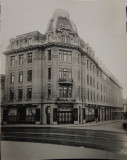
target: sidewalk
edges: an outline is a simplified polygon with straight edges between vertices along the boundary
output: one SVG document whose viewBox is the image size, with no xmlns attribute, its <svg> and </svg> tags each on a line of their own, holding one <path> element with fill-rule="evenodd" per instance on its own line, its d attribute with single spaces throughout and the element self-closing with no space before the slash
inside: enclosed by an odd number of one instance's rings
<svg viewBox="0 0 127 160">
<path fill-rule="evenodd" d="M 36 127 L 40 128 L 47 127 L 52 128 L 50 127 L 56 128 L 54 127 L 58 128 L 62 128 L 60 127 L 64 128 L 77 129 L 82 129 L 97 130 L 107 131 L 116 132 L 123 133 L 127 133 L 127 131 L 123 130 L 122 127 L 122 121 L 124 120 L 113 120 L 115 121 L 110 121 L 96 122 L 98 123 L 94 122 L 91 122 L 83 124 L 71 124 L 55 125 L 44 125 L 28 124 L 18 124 L 4 125 L 0 126 L 3 127 L 33 127 L 37 128 Z"/>
<path fill-rule="evenodd" d="M 81 147 L 68 146 L 52 144 L 37 143 L 27 142 L 20 142 L 6 141 L 2 141 L 1 144 L 1 156 L 3 160 L 33 160 L 52 159 L 85 159 L 83 158 L 90 159 L 121 159 L 125 160 L 127 159 L 127 155 L 126 152 L 121 153 L 117 153 L 96 149 Z"/>
</svg>

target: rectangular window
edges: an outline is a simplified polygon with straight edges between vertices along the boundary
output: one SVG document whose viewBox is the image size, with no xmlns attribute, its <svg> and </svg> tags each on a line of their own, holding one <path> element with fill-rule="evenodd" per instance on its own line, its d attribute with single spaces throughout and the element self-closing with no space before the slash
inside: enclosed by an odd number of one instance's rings
<svg viewBox="0 0 127 160">
<path fill-rule="evenodd" d="M 27 60 L 28 63 L 32 63 L 32 53 L 27 53 L 27 54 L 28 62 Z"/>
<path fill-rule="evenodd" d="M 21 55 L 19 55 L 19 65 L 22 65 L 23 63 L 23 54 Z"/>
<path fill-rule="evenodd" d="M 51 98 L 51 85 L 48 85 L 48 98 Z"/>
<path fill-rule="evenodd" d="M 68 89 L 68 97 L 71 98 L 72 98 L 72 89 L 71 85 Z"/>
<path fill-rule="evenodd" d="M 92 77 L 90 77 L 90 84 L 92 87 Z"/>
<path fill-rule="evenodd" d="M 63 59 L 66 63 L 67 59 L 67 53 L 68 52 L 64 51 L 63 58 Z"/>
<path fill-rule="evenodd" d="M 61 42 L 64 43 L 65 43 L 65 36 L 62 35 L 61 38 Z"/>
<path fill-rule="evenodd" d="M 101 92 L 102 90 L 102 83 L 101 85 Z"/>
<path fill-rule="evenodd" d="M 97 89 L 99 89 L 99 85 L 97 81 Z"/>
<path fill-rule="evenodd" d="M 91 102 L 92 100 L 92 90 L 91 92 Z"/>
<path fill-rule="evenodd" d="M 48 68 L 48 80 L 51 80 L 51 68 Z"/>
<path fill-rule="evenodd" d="M 95 89 L 95 79 L 93 79 L 93 86 Z"/>
<path fill-rule="evenodd" d="M 18 89 L 18 99 L 21 100 L 22 100 L 23 93 L 23 89 Z"/>
<path fill-rule="evenodd" d="M 72 52 L 70 51 L 63 50 L 59 50 L 59 59 L 60 61 L 71 62 L 72 60 Z"/>
<path fill-rule="evenodd" d="M 78 79 L 80 82 L 80 71 L 78 71 Z"/>
<path fill-rule="evenodd" d="M 94 93 L 94 103 L 96 101 L 95 92 Z"/>
<path fill-rule="evenodd" d="M 70 37 L 68 36 L 66 36 L 66 43 L 70 43 Z"/>
<path fill-rule="evenodd" d="M 97 93 L 97 101 L 99 101 L 99 95 Z"/>
<path fill-rule="evenodd" d="M 97 71 L 97 78 L 98 76 L 98 69 Z"/>
<path fill-rule="evenodd" d="M 59 78 L 62 79 L 66 80 L 71 79 L 72 79 L 72 70 L 67 68 L 60 68 L 59 71 Z"/>
<path fill-rule="evenodd" d="M 51 50 L 52 49 L 48 50 L 48 61 L 52 60 L 51 59 Z"/>
<path fill-rule="evenodd" d="M 89 102 L 89 89 L 87 92 L 87 97 Z"/>
<path fill-rule="evenodd" d="M 32 81 L 32 70 L 28 70 L 27 73 L 27 81 L 30 82 Z"/>
<path fill-rule="evenodd" d="M 95 70 L 94 64 L 93 67 L 93 74 Z"/>
<path fill-rule="evenodd" d="M 89 75 L 87 75 L 87 83 L 89 86 Z"/>
<path fill-rule="evenodd" d="M 14 66 L 15 64 L 15 56 L 11 56 L 11 66 Z"/>
<path fill-rule="evenodd" d="M 59 86 L 59 97 L 62 98 L 72 98 L 72 86 Z"/>
<path fill-rule="evenodd" d="M 71 79 L 72 79 L 72 69 L 68 69 L 68 75 L 69 73 L 68 78 Z"/>
<path fill-rule="evenodd" d="M 61 49 L 59 52 L 59 60 L 62 61 L 63 61 L 62 54 L 63 56 Z"/>
<path fill-rule="evenodd" d="M 87 60 L 87 69 L 89 69 L 89 60 Z"/>
<path fill-rule="evenodd" d="M 90 63 L 90 71 L 92 71 L 92 63 Z"/>
<path fill-rule="evenodd" d="M 68 61 L 71 62 L 72 62 L 72 53 L 70 52 L 68 52 Z"/>
<path fill-rule="evenodd" d="M 16 74 L 12 73 L 11 74 L 10 79 L 10 83 L 14 83 L 14 75 Z"/>
<path fill-rule="evenodd" d="M 31 99 L 32 97 L 32 88 L 27 88 L 27 99 Z"/>
<path fill-rule="evenodd" d="M 19 74 L 19 81 L 20 83 L 23 82 L 23 71 L 20 71 Z"/>
<path fill-rule="evenodd" d="M 10 100 L 14 100 L 14 89 L 10 89 Z"/>
</svg>

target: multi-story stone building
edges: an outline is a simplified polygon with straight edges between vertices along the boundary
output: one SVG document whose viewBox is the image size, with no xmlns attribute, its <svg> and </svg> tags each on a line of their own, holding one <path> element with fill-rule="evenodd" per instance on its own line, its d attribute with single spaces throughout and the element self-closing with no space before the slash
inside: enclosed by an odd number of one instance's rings
<svg viewBox="0 0 127 160">
<path fill-rule="evenodd" d="M 6 67 L 5 90 L 4 115 L 6 118 L 5 123 L 26 123 L 47 124 L 51 124 L 72 123 L 77 124 L 92 121 L 96 118 L 101 121 L 116 119 L 120 119 L 122 116 L 122 88 L 116 79 L 104 69 L 103 65 L 98 60 L 95 56 L 92 48 L 79 37 L 75 24 L 71 20 L 68 13 L 64 10 L 59 9 L 55 11 L 53 16 L 49 22 L 46 32 L 44 35 L 37 31 L 32 32 L 18 36 L 10 40 L 10 44 L 5 53 L 6 57 Z"/>
<path fill-rule="evenodd" d="M 5 85 L 5 75 L 4 74 L 0 74 L 0 122 L 2 122 L 3 118 L 3 109 L 2 111 L 3 107 L 4 106 L 2 106 L 4 101 L 4 97 Z"/>
</svg>

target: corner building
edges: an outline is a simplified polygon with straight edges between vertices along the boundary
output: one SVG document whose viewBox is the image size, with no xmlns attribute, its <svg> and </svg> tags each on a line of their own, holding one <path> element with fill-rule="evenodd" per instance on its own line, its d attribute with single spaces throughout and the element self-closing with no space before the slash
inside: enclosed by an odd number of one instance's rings
<svg viewBox="0 0 127 160">
<path fill-rule="evenodd" d="M 15 38 L 10 39 L 10 44 L 5 53 L 6 57 L 6 65 L 5 88 L 4 104 L 3 113 L 4 119 L 3 123 L 17 123 L 54 124 L 66 124 L 70 123 L 75 124 L 80 124 L 93 121 L 97 118 L 98 121 L 113 120 L 122 118 L 122 89 L 117 80 L 112 75 L 107 72 L 95 56 L 91 47 L 80 38 L 77 32 L 76 26 L 70 18 L 68 12 L 61 9 L 59 9 L 54 12 L 53 16 L 49 22 L 45 35 L 44 35 L 37 31 L 31 32 L 26 34 L 20 35 Z"/>
</svg>

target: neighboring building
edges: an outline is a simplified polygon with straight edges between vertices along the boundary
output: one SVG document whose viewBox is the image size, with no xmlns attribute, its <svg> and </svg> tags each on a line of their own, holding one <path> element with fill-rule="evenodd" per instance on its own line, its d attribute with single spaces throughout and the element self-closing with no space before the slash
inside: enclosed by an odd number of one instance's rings
<svg viewBox="0 0 127 160">
<path fill-rule="evenodd" d="M 17 37 L 10 40 L 10 44 L 6 52 L 3 53 L 6 55 L 6 71 L 5 88 L 4 115 L 5 119 L 4 123 L 25 123 L 48 124 L 54 124 L 69 123 L 80 124 L 95 120 L 96 117 L 100 121 L 121 119 L 122 115 L 122 88 L 115 78 L 105 70 L 103 66 L 94 55 L 94 53 L 89 45 L 82 40 L 79 36 L 75 24 L 70 19 L 69 14 L 64 10 L 57 9 L 55 12 L 48 25 L 46 33 L 44 35 L 37 31 L 17 36 Z"/>
<path fill-rule="evenodd" d="M 2 111 L 3 107 L 4 97 L 5 83 L 5 75 L 2 75 L 1 73 L 0 78 L 0 122 L 2 122 L 3 118 L 3 109 Z"/>
<path fill-rule="evenodd" d="M 126 113 L 127 113 L 127 99 L 124 99 L 123 102 L 123 112 Z"/>
</svg>

